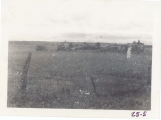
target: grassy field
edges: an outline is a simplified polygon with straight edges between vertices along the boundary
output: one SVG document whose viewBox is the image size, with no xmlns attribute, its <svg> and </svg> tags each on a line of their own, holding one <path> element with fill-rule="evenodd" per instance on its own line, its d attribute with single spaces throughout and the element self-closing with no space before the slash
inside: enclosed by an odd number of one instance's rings
<svg viewBox="0 0 161 120">
<path fill-rule="evenodd" d="M 65 52 L 37 51 L 33 49 L 28 50 L 28 45 L 25 51 L 17 52 L 17 50 L 14 51 L 14 46 L 11 45 L 12 49 L 9 53 L 8 68 L 8 107 L 16 107 L 39 108 L 63 108 L 86 109 L 106 109 L 143 110 L 147 110 L 151 109 L 150 104 L 151 103 L 150 92 L 147 88 L 148 70 L 149 63 L 153 56 L 144 53 L 138 54 L 132 54 L 131 58 L 129 59 L 126 58 L 126 54 L 114 52 L 105 52 L 107 53 L 83 51 L 85 52 L 78 51 L 76 52 Z M 25 93 L 25 98 L 20 97 L 20 90 L 22 69 L 26 59 L 28 51 L 32 51 L 32 55 L 29 68 L 27 79 L 27 85 Z M 34 46 L 30 47 L 34 48 Z"/>
</svg>

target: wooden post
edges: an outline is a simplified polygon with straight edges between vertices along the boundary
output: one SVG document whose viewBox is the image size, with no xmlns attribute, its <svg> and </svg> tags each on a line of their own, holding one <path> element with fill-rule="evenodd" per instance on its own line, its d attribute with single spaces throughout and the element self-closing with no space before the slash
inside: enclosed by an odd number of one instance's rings
<svg viewBox="0 0 161 120">
<path fill-rule="evenodd" d="M 21 79 L 21 90 L 25 91 L 27 82 L 27 78 L 28 70 L 31 58 L 32 53 L 30 52 L 29 51 L 28 56 L 26 60 L 25 65 L 23 65 L 23 69 Z"/>
<path fill-rule="evenodd" d="M 97 97 L 96 87 L 94 83 L 94 80 L 93 79 L 95 78 L 91 77 L 92 86 L 93 86 L 94 93 Z"/>
<path fill-rule="evenodd" d="M 151 73 L 152 67 L 152 60 L 150 60 L 150 63 L 148 69 L 148 78 L 147 85 L 151 85 L 151 75 L 152 71 Z"/>
</svg>

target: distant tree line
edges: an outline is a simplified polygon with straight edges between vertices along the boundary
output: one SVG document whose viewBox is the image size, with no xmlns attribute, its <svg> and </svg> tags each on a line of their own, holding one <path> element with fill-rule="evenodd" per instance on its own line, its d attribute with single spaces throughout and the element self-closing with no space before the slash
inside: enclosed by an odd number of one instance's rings
<svg viewBox="0 0 161 120">
<path fill-rule="evenodd" d="M 138 42 L 133 41 L 133 43 L 121 44 L 113 43 L 105 44 L 102 46 L 100 42 L 92 43 L 86 43 L 88 42 L 81 43 L 77 43 L 67 42 L 65 41 L 61 43 L 57 44 L 55 45 L 57 45 L 56 50 L 59 51 L 70 51 L 85 50 L 94 50 L 102 52 L 110 51 L 121 52 L 127 52 L 127 50 L 130 44 L 132 47 L 132 52 L 134 52 L 138 53 L 143 52 L 145 47 L 151 47 L 150 45 L 146 45 L 146 46 L 138 40 Z M 36 47 L 36 51 L 46 51 L 48 50 L 45 46 L 41 45 L 37 45 Z"/>
</svg>

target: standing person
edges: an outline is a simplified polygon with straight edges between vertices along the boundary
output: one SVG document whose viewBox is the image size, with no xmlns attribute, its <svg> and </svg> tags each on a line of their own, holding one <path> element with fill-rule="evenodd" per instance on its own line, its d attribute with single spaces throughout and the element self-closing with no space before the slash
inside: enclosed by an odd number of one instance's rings
<svg viewBox="0 0 161 120">
<path fill-rule="evenodd" d="M 129 59 L 131 56 L 131 52 L 132 46 L 130 44 L 127 51 L 127 58 Z"/>
</svg>

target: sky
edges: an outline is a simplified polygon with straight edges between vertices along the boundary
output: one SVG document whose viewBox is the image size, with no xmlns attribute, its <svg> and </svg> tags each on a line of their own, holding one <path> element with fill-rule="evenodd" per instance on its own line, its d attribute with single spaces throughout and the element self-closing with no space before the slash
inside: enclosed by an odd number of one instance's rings
<svg viewBox="0 0 161 120">
<path fill-rule="evenodd" d="M 14 40 L 37 41 L 58 41 L 91 42 L 105 42 L 124 43 L 131 42 L 139 40 L 147 44 L 151 44 L 152 40 L 153 22 L 153 7 L 151 2 L 139 1 L 130 1 L 122 0 L 118 1 L 112 0 L 2 0 L 2 29 L 9 40 Z"/>
</svg>

